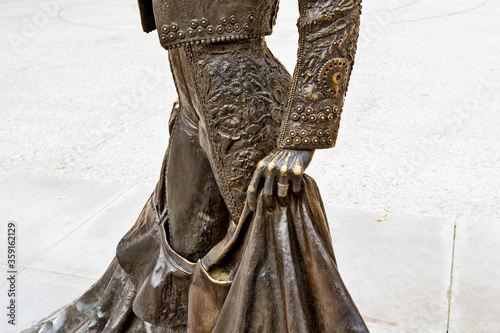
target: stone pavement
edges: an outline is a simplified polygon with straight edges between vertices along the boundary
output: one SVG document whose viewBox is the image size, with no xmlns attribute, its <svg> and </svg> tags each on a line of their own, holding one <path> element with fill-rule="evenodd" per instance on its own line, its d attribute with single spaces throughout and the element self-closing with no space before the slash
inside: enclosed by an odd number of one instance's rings
<svg viewBox="0 0 500 333">
<path fill-rule="evenodd" d="M 364 0 L 364 11 L 355 70 L 352 77 L 337 147 L 317 153 L 307 172 L 317 180 L 328 210 L 336 254 L 342 276 L 373 332 L 445 332 L 449 323 L 449 332 L 500 332 L 500 205 L 500 117 L 498 113 L 500 74 L 497 57 L 500 52 L 500 3 L 492 0 Z M 0 332 L 15 332 L 80 295 L 101 275 L 112 258 L 118 240 L 130 228 L 151 191 L 168 141 L 167 124 L 169 110 L 175 95 L 165 51 L 160 48 L 155 32 L 148 35 L 141 33 L 135 0 L 7 0 L 0 2 L 0 202 L 0 270 L 6 271 L 6 227 L 9 220 L 17 222 L 19 243 L 18 326 L 13 329 L 0 319 Z M 292 71 L 294 66 L 297 41 L 295 0 L 283 0 L 275 32 L 267 41 L 274 54 Z M 0 308 L 7 301 L 7 280 L 0 280 Z M 376 220 L 388 214 L 383 222 Z"/>
<path fill-rule="evenodd" d="M 372 332 L 446 332 L 449 319 L 450 332 L 498 332 L 500 313 L 500 290 L 497 286 L 500 276 L 499 244 L 496 240 L 500 234 L 500 224 L 483 223 L 477 228 L 469 228 L 445 219 L 390 213 L 383 221 L 379 221 L 387 212 L 349 208 L 327 207 L 333 240 L 340 271 L 347 286 Z M 130 229 L 154 186 L 117 183 L 11 173 L 0 178 L 0 215 L 5 222 L 15 222 L 17 226 L 18 272 L 18 327 L 12 328 L 3 319 L 0 323 L 1 332 L 17 332 L 79 296 L 99 278 L 113 258 L 118 241 Z M 0 285 L 0 299 L 6 302 L 8 285 L 4 279 Z M 4 254 L 0 258 L 0 269 L 7 271 L 6 258 Z M 6 238 L 6 227 L 0 230 L 2 243 Z"/>
<path fill-rule="evenodd" d="M 7 221 L 14 221 L 17 225 L 19 274 L 18 279 L 18 327 L 14 330 L 1 321 L 2 332 L 16 332 L 78 297 L 102 274 L 114 256 L 116 246 L 121 237 L 130 229 L 152 190 L 152 186 L 137 185 L 129 186 L 118 183 L 109 183 L 23 174 L 9 174 L 0 179 L 0 216 Z M 447 294 L 450 283 L 454 234 L 454 222 L 437 218 L 422 218 L 406 215 L 391 214 L 382 222 L 376 221 L 387 212 L 343 208 L 327 207 L 339 268 L 348 288 L 373 332 L 446 332 L 449 305 Z M 474 298 L 469 295 L 457 303 L 459 309 L 465 310 Z M 495 301 L 494 294 L 486 293 L 477 301 Z M 6 300 L 8 283 L 0 287 L 1 299 Z M 464 267 L 463 278 L 480 274 Z M 0 256 L 0 265 L 6 270 L 6 257 Z M 476 283 L 472 280 L 467 285 L 479 287 L 489 282 Z M 1 228 L 0 239 L 5 240 L 6 228 Z M 471 246 L 464 241 L 463 246 L 470 246 L 461 252 L 467 253 Z"/>
</svg>

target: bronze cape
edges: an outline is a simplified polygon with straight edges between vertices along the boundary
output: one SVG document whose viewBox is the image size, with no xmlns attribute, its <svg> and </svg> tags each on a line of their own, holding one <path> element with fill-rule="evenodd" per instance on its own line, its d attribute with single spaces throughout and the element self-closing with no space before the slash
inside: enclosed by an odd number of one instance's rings
<svg viewBox="0 0 500 333">
<path fill-rule="evenodd" d="M 222 333 L 245 332 L 369 332 L 343 283 L 337 269 L 324 208 L 315 182 L 305 174 L 302 180 L 302 193 L 288 195 L 286 206 L 276 204 L 273 211 L 266 208 L 260 193 L 254 213 L 245 204 L 245 193 L 256 164 L 277 147 L 326 148 L 334 144 L 341 109 L 354 54 L 355 40 L 348 32 L 354 29 L 356 37 L 361 1 L 298 1 L 301 9 L 299 59 L 293 79 L 267 48 L 263 37 L 273 25 L 278 2 L 266 0 L 238 1 L 155 1 L 139 1 L 145 30 L 159 27 L 160 39 L 169 52 L 169 58 L 179 100 L 174 106 L 169 124 L 170 140 L 157 187 L 133 227 L 118 245 L 116 257 L 101 279 L 77 300 L 24 332 L 211 332 Z M 170 22 L 168 15 L 178 4 L 198 4 L 196 26 L 204 27 L 198 37 L 183 43 L 180 33 L 188 32 L 185 24 L 196 25 L 181 15 L 173 15 L 178 22 Z M 244 3 L 255 4 L 252 15 L 260 24 L 247 26 L 262 31 L 233 39 L 235 29 L 245 29 L 244 23 L 235 15 L 246 11 Z M 211 14 L 216 8 L 227 21 L 222 21 L 224 40 L 201 39 L 214 19 Z M 172 31 L 172 25 L 177 34 L 168 45 L 161 36 Z M 325 49 L 325 42 L 335 45 L 338 40 L 350 47 Z M 308 92 L 307 85 L 312 85 L 318 91 Z M 333 29 L 343 36 L 332 38 Z M 155 10 L 155 26 L 149 19 Z M 228 6 L 221 7 L 206 5 L 211 3 Z M 321 16 L 312 21 L 313 12 Z M 327 53 L 318 56 L 316 50 Z"/>
</svg>

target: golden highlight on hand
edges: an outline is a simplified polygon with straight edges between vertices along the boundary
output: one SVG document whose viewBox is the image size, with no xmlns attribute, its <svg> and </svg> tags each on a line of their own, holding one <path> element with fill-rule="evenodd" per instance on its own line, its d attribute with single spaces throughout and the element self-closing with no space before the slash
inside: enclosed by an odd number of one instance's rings
<svg viewBox="0 0 500 333">
<path fill-rule="evenodd" d="M 307 150 L 285 149 L 276 148 L 267 156 L 259 162 L 247 190 L 247 203 L 250 210 L 255 211 L 258 192 L 258 190 L 262 185 L 262 193 L 264 202 L 267 208 L 271 210 L 275 208 L 276 201 L 283 205 L 286 204 L 286 200 L 289 193 L 290 183 L 292 191 L 296 193 L 301 191 L 301 183 L 303 174 L 310 163 L 315 150 Z"/>
</svg>

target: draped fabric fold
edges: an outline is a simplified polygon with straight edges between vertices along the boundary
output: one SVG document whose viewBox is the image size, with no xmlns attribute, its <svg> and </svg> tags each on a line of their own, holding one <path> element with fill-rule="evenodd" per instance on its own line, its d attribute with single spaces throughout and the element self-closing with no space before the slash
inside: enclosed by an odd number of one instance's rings
<svg viewBox="0 0 500 333">
<path fill-rule="evenodd" d="M 324 208 L 317 187 L 312 178 L 304 176 L 302 195 L 289 195 L 289 205 L 268 211 L 260 198 L 255 213 L 245 210 L 235 232 L 222 242 L 197 264 L 190 291 L 189 324 L 188 332 L 212 332 L 216 333 L 241 332 L 367 332 L 366 327 L 342 281 L 336 265 Z M 220 309 L 217 317 L 205 315 L 203 308 Z M 228 293 L 224 299 L 220 295 L 225 289 Z"/>
<path fill-rule="evenodd" d="M 118 260 L 114 260 L 107 272 L 87 293 L 73 303 L 55 313 L 25 332 L 162 332 L 215 333 L 253 332 L 265 333 L 286 332 L 308 333 L 329 332 L 369 332 L 342 281 L 336 266 L 326 215 L 317 186 L 312 178 L 306 175 L 303 178 L 303 190 L 299 195 L 291 194 L 287 205 L 268 210 L 259 195 L 256 212 L 244 209 L 238 224 L 232 223 L 226 237 L 198 262 L 192 263 L 175 253 L 168 243 L 164 221 L 157 215 L 153 198 L 147 203 L 136 224 L 120 243 L 117 252 Z"/>
</svg>

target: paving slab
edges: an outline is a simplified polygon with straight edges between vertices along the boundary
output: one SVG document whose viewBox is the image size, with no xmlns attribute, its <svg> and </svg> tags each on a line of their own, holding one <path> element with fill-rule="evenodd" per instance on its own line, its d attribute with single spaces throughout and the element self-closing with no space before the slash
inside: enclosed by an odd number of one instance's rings
<svg viewBox="0 0 500 333">
<path fill-rule="evenodd" d="M 500 222 L 469 221 L 457 223 L 456 241 L 450 319 L 450 333 L 496 333 L 500 331 L 500 245 L 499 239 L 500 235 Z"/>
<path fill-rule="evenodd" d="M 327 208 L 330 222 L 333 244 L 337 259 L 339 270 L 350 293 L 370 328 L 375 332 L 414 332 L 425 333 L 446 332 L 448 309 L 447 291 L 449 287 L 453 245 L 454 223 L 450 220 L 388 213 L 383 211 L 370 211 L 348 208 L 334 208 Z M 376 220 L 388 215 L 382 222 Z"/>
<path fill-rule="evenodd" d="M 15 326 L 7 324 L 3 314 L 0 323 L 0 332 L 5 333 L 17 333 L 33 324 L 37 322 L 54 311 L 71 302 L 80 295 L 84 293 L 95 281 L 95 280 L 43 271 L 26 268 L 17 277 L 17 321 Z M 2 286 L 0 290 L 2 305 L 6 303 L 7 286 Z"/>
<path fill-rule="evenodd" d="M 8 221 L 14 221 L 17 226 L 17 246 L 18 252 L 17 263 L 19 267 L 25 265 L 56 244 L 118 197 L 132 186 L 124 184 L 100 182 L 25 174 L 10 174 L 0 179 L 0 218 L 3 226 L 0 230 L 1 245 L 5 243 L 7 230 L 6 225 Z M 0 264 L 6 264 L 6 256 L 0 256 Z"/>
<path fill-rule="evenodd" d="M 58 273 L 97 279 L 102 275 L 115 256 L 117 244 L 127 231 L 132 227 L 153 190 L 153 186 L 137 185 L 126 192 L 82 226 L 34 261 L 27 267 L 53 271 Z"/>
<path fill-rule="evenodd" d="M 0 271 L 4 273 L 8 271 L 8 266 L 3 264 L 0 264 Z M 3 278 L 1 279 L 0 280 L 0 288 L 2 288 L 7 282 L 7 280 Z"/>
</svg>

